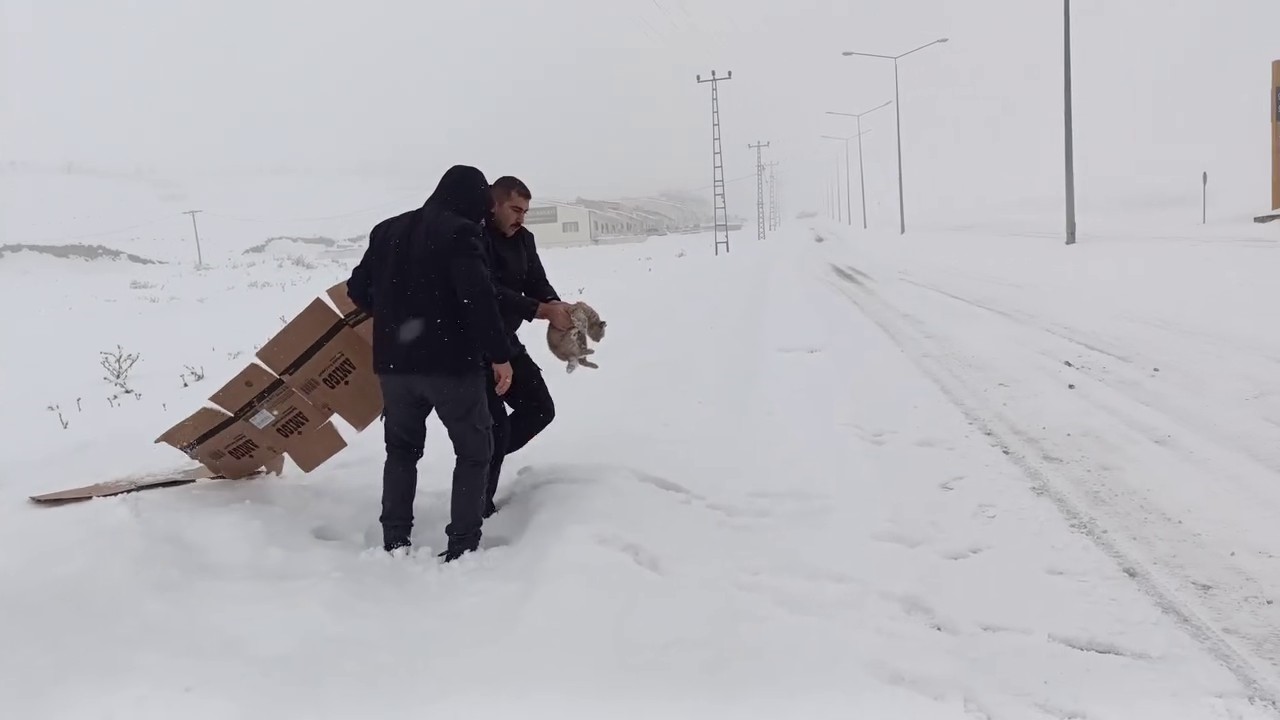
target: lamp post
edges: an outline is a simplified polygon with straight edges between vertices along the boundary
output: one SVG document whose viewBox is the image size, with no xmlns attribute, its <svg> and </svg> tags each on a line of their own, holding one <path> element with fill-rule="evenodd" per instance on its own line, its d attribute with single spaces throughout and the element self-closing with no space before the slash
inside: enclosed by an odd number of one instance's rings
<svg viewBox="0 0 1280 720">
<path fill-rule="evenodd" d="M 863 160 L 863 146 L 861 138 L 863 134 L 861 122 L 861 117 L 889 105 L 893 101 L 889 101 L 881 105 L 861 113 L 844 113 L 827 111 L 827 114 L 840 116 L 853 117 L 857 119 L 858 135 L 858 149 L 860 173 L 860 187 L 861 193 L 862 215 L 864 230 L 868 227 L 867 220 L 866 205 L 865 178 Z"/>
<path fill-rule="evenodd" d="M 827 139 L 841 141 L 845 144 L 845 168 L 846 212 L 846 220 L 848 225 L 852 225 L 852 215 L 850 195 L 850 190 L 851 184 L 850 179 L 849 140 L 858 139 L 861 146 L 861 136 L 871 131 L 869 130 L 856 135 L 847 137 L 843 137 L 824 135 L 822 137 Z M 865 228 L 865 200 L 863 209 L 864 213 L 864 230 Z M 860 166 L 861 164 L 861 151 L 860 153 Z"/>
<path fill-rule="evenodd" d="M 1071 43 L 1071 21 L 1070 0 L 1064 0 L 1064 104 L 1066 209 L 1066 245 L 1075 245 L 1077 233 L 1074 166 L 1073 110 Z"/>
<path fill-rule="evenodd" d="M 897 118 L 897 144 L 898 166 L 900 225 L 900 234 L 905 234 L 905 217 L 901 138 L 900 103 L 898 60 L 936 44 L 949 42 L 949 38 L 942 38 L 896 56 L 884 55 L 850 51 L 844 51 L 841 55 L 870 57 L 893 60 L 894 66 L 895 98 L 894 102 Z"/>
</svg>

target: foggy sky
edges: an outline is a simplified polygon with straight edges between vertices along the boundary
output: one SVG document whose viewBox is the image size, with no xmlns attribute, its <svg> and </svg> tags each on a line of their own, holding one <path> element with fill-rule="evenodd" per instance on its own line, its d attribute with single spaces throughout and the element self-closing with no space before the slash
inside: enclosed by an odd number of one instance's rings
<svg viewBox="0 0 1280 720">
<path fill-rule="evenodd" d="M 788 211 L 820 207 L 844 147 L 818 137 L 853 133 L 853 120 L 824 116 L 825 111 L 860 112 L 893 98 L 892 62 L 840 56 L 843 49 L 894 55 L 946 35 L 952 40 L 901 61 L 902 127 L 908 214 L 936 219 L 1058 201 L 1062 194 L 1062 14 L 1059 0 L 573 0 L 442 3 L 410 0 L 328 3 L 293 0 L 139 0 L 0 0 L 0 155 L 6 160 L 157 166 L 176 173 L 247 172 L 285 168 L 419 177 L 427 189 L 449 163 L 477 164 L 490 176 L 517 173 L 544 196 L 610 195 L 710 185 L 710 87 L 696 84 L 694 75 L 733 70 L 734 80 L 721 85 L 726 174 L 732 180 L 754 172 L 753 141 L 770 141 L 767 159 L 779 160 Z M 1269 61 L 1280 58 L 1280 2 L 1265 0 L 1075 0 L 1077 162 L 1082 213 L 1125 197 L 1161 202 L 1171 188 L 1198 198 L 1200 171 L 1210 171 L 1219 200 L 1247 210 L 1267 205 Z M 897 218 L 893 106 L 864 118 L 868 200 L 880 225 Z M 732 183 L 731 210 L 749 217 L 754 211 L 754 181 Z"/>
</svg>

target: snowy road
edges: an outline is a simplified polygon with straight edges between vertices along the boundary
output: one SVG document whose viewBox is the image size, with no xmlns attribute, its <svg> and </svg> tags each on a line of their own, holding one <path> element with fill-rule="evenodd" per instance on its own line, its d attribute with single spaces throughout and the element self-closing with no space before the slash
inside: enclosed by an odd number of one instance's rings
<svg viewBox="0 0 1280 720">
<path fill-rule="evenodd" d="M 1057 262 L 1051 250 L 995 244 L 964 247 L 965 263 L 952 240 L 886 250 L 886 244 L 827 253 L 838 290 L 878 324 L 1025 473 L 1031 486 L 1053 500 L 1070 520 L 1132 576 L 1139 587 L 1259 696 L 1275 699 L 1280 661 L 1280 613 L 1273 602 L 1280 590 L 1280 535 L 1273 520 L 1280 514 L 1280 454 L 1274 445 L 1280 349 L 1264 331 L 1276 311 L 1257 295 L 1267 283 L 1250 284 L 1276 268 L 1279 247 L 1273 243 L 1214 243 L 1211 254 L 1156 242 L 1135 252 L 1105 247 L 1100 257 L 1084 259 L 1074 287 L 1057 273 L 1036 272 L 1036 261 Z M 1165 273 L 1166 286 L 1137 292 L 1105 280 L 1126 262 Z M 1230 266 L 1231 272 L 1215 276 L 1199 260 Z M 840 260 L 852 260 L 875 269 L 876 278 Z M 1093 294 L 1082 302 L 1072 292 Z"/>
<path fill-rule="evenodd" d="M 816 243 L 797 226 L 762 248 L 739 238 L 730 256 L 710 257 L 705 236 L 547 254 L 546 264 L 566 297 L 587 297 L 611 324 L 594 370 L 565 375 L 530 331 L 525 336 L 557 399 L 557 423 L 506 465 L 503 511 L 486 525 L 486 552 L 442 568 L 430 553 L 444 536 L 449 458 L 439 424 L 431 425 L 418 500 L 417 558 L 395 563 L 375 550 L 380 441 L 376 426 L 314 474 L 161 490 L 54 509 L 34 509 L 15 499 L 0 507 L 0 576 L 20 579 L 0 585 L 0 715 L 20 717 L 379 717 L 462 711 L 479 718 L 554 711 L 558 716 L 875 717 L 1025 719 L 1276 718 L 1258 699 L 1272 694 L 1268 639 L 1252 633 L 1268 621 L 1269 604 L 1242 602 L 1268 588 L 1256 565 L 1216 563 L 1195 577 L 1219 590 L 1190 595 L 1177 583 L 1222 549 L 1197 535 L 1248 538 L 1266 548 L 1264 488 L 1251 485 L 1244 458 L 1195 510 L 1195 463 L 1268 452 L 1259 434 L 1227 451 L 1200 434 L 1158 444 L 1138 428 L 1162 428 L 1114 386 L 1123 380 L 1165 398 L 1138 370 L 1105 362 L 1078 341 L 1111 351 L 1108 339 L 1042 324 L 1024 296 L 1005 307 L 974 291 L 999 283 L 942 284 L 928 264 L 851 243 Z M 6 488 L 11 499 L 91 473 L 97 461 L 116 467 L 212 387 L 164 391 L 162 372 L 132 411 L 136 427 L 77 416 L 71 430 L 47 429 L 5 418 L 28 452 L 0 463 L 21 470 Z M 157 365 L 184 360 L 157 328 L 198 325 L 215 333 L 227 310 L 193 296 L 156 304 L 130 298 L 120 278 L 96 278 L 93 292 L 148 319 L 127 341 Z M 1151 503 L 1147 469 L 1167 473 L 1172 506 Z M 228 269 L 206 286 L 245 282 L 259 270 Z M 324 289 L 339 269 L 325 265 L 301 289 Z M 1224 507 L 1222 482 L 1256 493 Z M 1077 493 L 1080 512 L 1064 517 L 1058 491 Z M 1169 464 L 1159 452 L 1219 452 Z M 263 338 L 228 325 L 242 349 Z M 1079 445 L 1040 444 L 1069 431 Z M 153 278 L 193 294 L 201 285 Z M 58 294 L 70 289 L 19 287 L 20 292 Z M 241 359 L 208 370 L 225 378 Z M 1159 378 L 1181 372 L 1171 358 Z M 246 308 L 265 300 L 245 291 Z M 77 313 L 107 312 L 80 302 Z"/>
</svg>

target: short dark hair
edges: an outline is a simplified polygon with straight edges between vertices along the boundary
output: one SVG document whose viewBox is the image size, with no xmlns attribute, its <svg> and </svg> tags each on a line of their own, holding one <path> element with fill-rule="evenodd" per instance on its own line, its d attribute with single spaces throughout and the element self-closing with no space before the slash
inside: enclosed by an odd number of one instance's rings
<svg viewBox="0 0 1280 720">
<path fill-rule="evenodd" d="M 492 182 L 492 187 L 495 193 L 504 199 L 514 193 L 527 200 L 531 200 L 531 193 L 527 185 L 522 181 L 512 176 L 503 176 Z"/>
</svg>

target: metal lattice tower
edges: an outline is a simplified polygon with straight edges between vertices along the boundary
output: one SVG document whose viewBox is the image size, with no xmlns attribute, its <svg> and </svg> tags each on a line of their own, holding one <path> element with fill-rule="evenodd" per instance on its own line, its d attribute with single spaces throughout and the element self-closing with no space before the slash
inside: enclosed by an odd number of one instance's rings
<svg viewBox="0 0 1280 720">
<path fill-rule="evenodd" d="M 763 241 L 766 237 L 764 182 L 764 174 L 765 166 L 762 159 L 762 149 L 770 146 L 770 142 L 758 143 L 747 146 L 757 150 L 757 219 L 758 239 Z"/>
<path fill-rule="evenodd" d="M 777 230 L 780 225 L 780 216 L 778 210 L 778 195 L 776 169 L 779 163 L 775 160 L 767 164 L 769 168 L 769 231 L 772 232 Z"/>
<path fill-rule="evenodd" d="M 728 72 L 726 77 L 717 77 L 715 69 L 708 80 L 703 80 L 700 75 L 696 75 L 697 83 L 711 83 L 712 117 L 713 171 L 713 208 L 715 225 L 713 236 L 715 240 L 715 254 L 719 255 L 719 247 L 723 244 L 727 254 L 729 250 L 728 223 L 721 135 L 718 93 L 718 82 L 732 79 L 732 71 Z"/>
</svg>

